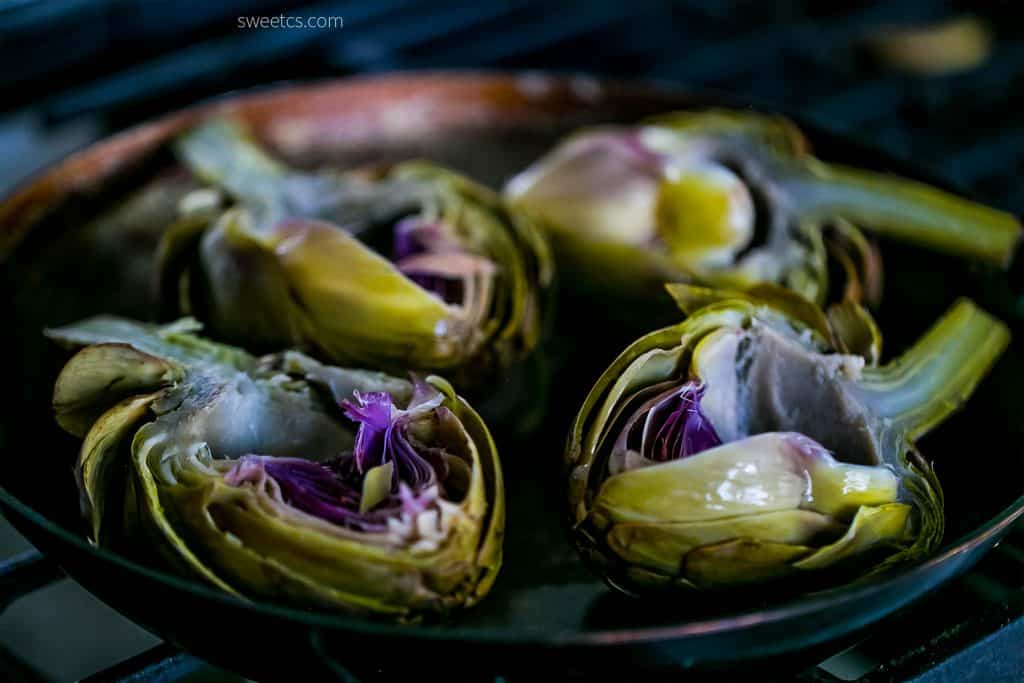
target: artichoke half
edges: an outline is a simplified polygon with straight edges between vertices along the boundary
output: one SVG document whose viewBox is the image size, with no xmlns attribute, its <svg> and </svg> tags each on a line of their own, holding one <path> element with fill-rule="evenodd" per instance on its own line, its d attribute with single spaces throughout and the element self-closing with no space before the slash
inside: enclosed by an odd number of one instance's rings
<svg viewBox="0 0 1024 683">
<path fill-rule="evenodd" d="M 407 380 L 379 373 L 324 365 L 295 351 L 260 357 L 195 336 L 198 325 L 187 319 L 162 328 L 119 318 L 99 317 L 47 332 L 50 337 L 78 350 L 59 374 L 53 397 L 58 424 L 84 441 L 76 467 L 83 511 L 95 543 L 154 555 L 177 570 L 241 596 L 277 598 L 294 603 L 404 619 L 474 604 L 487 593 L 501 564 L 505 510 L 501 468 L 491 435 L 474 410 L 441 377 Z"/>
<path fill-rule="evenodd" d="M 662 282 L 684 282 L 741 289 L 761 282 L 784 286 L 817 303 L 844 297 L 875 303 L 880 295 L 881 265 L 876 249 L 858 229 L 863 226 L 880 235 L 1005 266 L 1011 258 L 1020 235 L 1020 224 L 1012 215 L 972 203 L 929 186 L 890 175 L 825 163 L 811 156 L 805 137 L 786 119 L 747 112 L 712 111 L 672 113 L 639 126 L 594 128 L 577 132 L 508 183 L 505 192 L 510 204 L 533 214 L 548 233 L 568 283 L 584 283 L 589 289 L 634 302 L 657 296 Z M 845 292 L 828 295 L 829 255 L 844 275 Z"/>
<path fill-rule="evenodd" d="M 916 450 L 913 442 L 963 404 L 1009 342 L 1008 328 L 966 300 L 959 301 L 909 350 L 885 365 L 874 365 L 862 355 L 834 351 L 836 339 L 863 339 L 871 330 L 843 315 L 830 319 L 787 307 L 771 296 L 727 295 L 676 284 L 672 294 L 692 314 L 682 323 L 650 333 L 629 346 L 597 381 L 574 422 L 567 449 L 569 514 L 579 550 L 613 585 L 630 593 L 669 587 L 712 590 L 780 580 L 802 588 L 848 580 L 923 556 L 939 544 L 944 526 L 942 490 L 931 466 Z"/>
<path fill-rule="evenodd" d="M 176 141 L 176 151 L 186 167 L 209 186 L 189 194 L 181 203 L 182 217 L 165 233 L 158 256 L 159 288 L 168 317 L 189 314 L 201 320 L 213 337 L 253 348 L 302 348 L 330 361 L 393 371 L 444 371 L 461 387 L 482 383 L 528 354 L 537 345 L 542 329 L 546 291 L 554 275 L 546 241 L 528 220 L 505 210 L 495 193 L 453 172 L 424 162 L 408 162 L 384 169 L 307 173 L 292 169 L 265 153 L 237 123 L 217 119 L 191 130 Z"/>
</svg>

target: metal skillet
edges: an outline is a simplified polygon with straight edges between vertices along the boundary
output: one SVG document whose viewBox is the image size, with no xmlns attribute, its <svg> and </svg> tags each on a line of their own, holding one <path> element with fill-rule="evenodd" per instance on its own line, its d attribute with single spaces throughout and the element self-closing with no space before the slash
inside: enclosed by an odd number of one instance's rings
<svg viewBox="0 0 1024 683">
<path fill-rule="evenodd" d="M 40 329 L 101 312 L 151 318 L 148 276 L 155 239 L 190 182 L 167 151 L 167 140 L 203 117 L 226 112 L 247 122 L 274 151 L 298 165 L 346 165 L 420 157 L 447 163 L 495 186 L 538 156 L 557 138 L 579 125 L 632 120 L 675 109 L 710 105 L 743 106 L 728 98 L 643 85 L 541 75 L 424 74 L 389 76 L 283 87 L 228 97 L 161 118 L 86 148 L 31 180 L 0 203 L 0 252 L 8 391 L 16 396 L 0 417 L 0 509 L 25 536 L 83 586 L 145 628 L 204 659 L 259 680 L 372 677 L 474 678 L 517 674 L 544 678 L 752 666 L 800 651 L 813 658 L 816 647 L 850 637 L 912 602 L 969 568 L 1024 515 L 1024 459 L 1019 456 L 1024 407 L 1014 392 L 1024 379 L 1024 327 L 1014 316 L 1015 296 L 1007 275 L 914 249 L 882 243 L 887 268 L 886 299 L 877 316 L 893 351 L 913 338 L 958 295 L 968 295 L 1012 325 L 1016 341 L 968 408 L 922 444 L 946 486 L 948 529 L 943 547 L 926 561 L 866 583 L 793 599 L 766 597 L 754 606 L 710 601 L 653 605 L 612 594 L 581 565 L 563 534 L 558 471 L 567 425 L 581 393 L 612 356 L 599 342 L 587 353 L 562 354 L 558 337 L 552 343 L 553 355 L 566 363 L 544 427 L 527 440 L 500 443 L 508 481 L 509 510 L 505 566 L 490 598 L 451 624 L 396 625 L 239 599 L 88 544 L 78 518 L 71 467 L 76 445 L 53 425 L 48 396 L 63 354 L 42 340 Z M 819 156 L 931 180 L 882 154 L 813 127 L 797 117 Z"/>
</svg>

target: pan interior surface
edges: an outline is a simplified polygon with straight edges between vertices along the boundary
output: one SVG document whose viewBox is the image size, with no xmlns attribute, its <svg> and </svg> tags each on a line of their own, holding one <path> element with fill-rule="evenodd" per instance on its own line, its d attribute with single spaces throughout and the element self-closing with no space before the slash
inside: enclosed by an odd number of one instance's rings
<svg viewBox="0 0 1024 683">
<path fill-rule="evenodd" d="M 43 340 L 41 329 L 102 312 L 152 318 L 151 261 L 157 238 L 192 182 L 177 169 L 163 142 L 213 106 L 247 120 L 278 154 L 307 168 L 330 164 L 346 167 L 369 161 L 425 158 L 448 164 L 496 187 L 571 129 L 596 122 L 629 121 L 673 109 L 715 103 L 711 98 L 569 78 L 452 75 L 397 77 L 291 88 L 236 98 L 164 119 L 87 150 L 29 184 L 0 208 L 0 246 L 18 241 L 2 266 L 7 385 L 17 393 L 0 418 L 0 444 L 6 453 L 0 483 L 8 493 L 72 535 L 84 536 L 71 469 L 78 443 L 55 426 L 50 408 L 50 390 L 66 353 Z M 497 435 L 506 475 L 509 506 L 504 567 L 490 596 L 451 625 L 411 627 L 367 624 L 342 617 L 286 610 L 277 614 L 313 624 L 415 636 L 517 639 L 557 643 L 589 638 L 658 639 L 717 623 L 719 628 L 746 628 L 750 620 L 714 621 L 751 612 L 752 604 L 731 604 L 727 596 L 681 602 L 639 602 L 610 592 L 579 560 L 563 529 L 562 451 L 568 424 L 590 385 L 627 340 L 563 307 L 557 330 L 585 330 L 586 343 L 557 331 L 544 350 L 555 369 L 549 415 L 539 432 L 523 440 Z M 948 524 L 945 543 L 937 556 L 951 555 L 983 531 L 992 535 L 1023 508 L 1024 459 L 1019 456 L 1024 407 L 1017 394 L 1024 377 L 1024 332 L 1006 276 L 942 256 L 883 242 L 886 276 L 884 305 L 877 313 L 889 356 L 904 348 L 958 296 L 970 296 L 1013 327 L 1014 343 L 964 411 L 919 444 L 944 483 Z M 907 169 L 868 150 L 810 130 L 820 157 L 908 173 Z M 754 607 L 777 619 L 802 614 L 824 599 L 856 605 L 853 595 L 864 587 L 789 602 L 756 597 Z M 49 532 L 28 520 L 29 534 Z"/>
</svg>

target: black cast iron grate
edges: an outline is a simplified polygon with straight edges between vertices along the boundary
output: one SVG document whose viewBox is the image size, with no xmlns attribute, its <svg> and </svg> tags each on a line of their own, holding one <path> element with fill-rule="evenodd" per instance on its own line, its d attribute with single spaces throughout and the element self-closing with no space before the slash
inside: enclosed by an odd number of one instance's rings
<svg viewBox="0 0 1024 683">
<path fill-rule="evenodd" d="M 31 161 L 0 178 L 6 185 L 77 144 L 158 113 L 216 93 L 271 81 L 390 70 L 454 67 L 558 70 L 655 79 L 731 92 L 788 111 L 885 148 L 1004 208 L 1024 213 L 1024 198 L 1015 181 L 1024 171 L 1024 127 L 1019 116 L 1024 80 L 1024 36 L 1012 2 L 884 2 L 790 0 L 772 3 L 753 0 L 632 2 L 571 0 L 554 7 L 542 0 L 483 2 L 392 0 L 285 2 L 274 0 L 186 3 L 161 0 L 14 0 L 0 9 L 0 144 L 9 136 L 43 145 Z M 1024 532 L 1018 528 L 971 572 L 927 600 L 873 628 L 871 634 L 816 667 L 790 673 L 800 681 L 885 680 L 949 681 L 974 677 L 1007 681 L 1024 670 Z M 936 21 L 973 12 L 988 24 L 993 40 L 986 60 L 966 73 L 921 77 L 887 68 L 865 50 L 865 40 L 887 27 Z M 224 674 L 165 644 L 95 675 L 94 680 L 207 680 Z M 41 555 L 25 555 L 0 565 L 0 606 L 61 576 Z M 344 29 L 240 31 L 237 17 L 281 12 L 304 17 L 341 16 Z M 12 654 L 0 652 L 0 673 L 22 681 L 40 678 Z"/>
</svg>

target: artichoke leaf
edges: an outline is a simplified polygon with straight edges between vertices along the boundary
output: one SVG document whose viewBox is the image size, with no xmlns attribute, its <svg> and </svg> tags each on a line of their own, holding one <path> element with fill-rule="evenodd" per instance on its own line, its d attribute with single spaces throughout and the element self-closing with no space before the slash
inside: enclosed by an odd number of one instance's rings
<svg viewBox="0 0 1024 683">
<path fill-rule="evenodd" d="M 862 306 L 850 298 L 828 307 L 826 314 L 836 349 L 843 353 L 851 353 L 863 357 L 867 366 L 876 366 L 880 360 L 882 349 L 882 335 L 872 316 Z"/>
<path fill-rule="evenodd" d="M 374 467 L 367 471 L 364 479 L 359 511 L 365 513 L 387 498 L 390 492 L 391 484 L 394 472 L 394 465 L 390 461 L 381 465 Z"/>
<path fill-rule="evenodd" d="M 52 403 L 58 424 L 72 435 L 83 437 L 103 412 L 123 398 L 144 392 L 155 390 L 179 380 L 182 375 L 182 367 L 177 363 L 145 353 L 125 344 L 113 343 L 89 346 L 77 352 L 67 363 L 59 375 L 55 385 Z"/>
<path fill-rule="evenodd" d="M 140 522 L 151 531 L 153 537 L 160 539 L 160 553 L 177 567 L 233 595 L 238 595 L 238 591 L 218 575 L 197 556 L 175 527 L 162 504 L 159 486 L 148 461 L 151 452 L 160 450 L 160 446 L 166 441 L 167 435 L 158 431 L 151 423 L 136 431 L 131 445 L 134 468 L 136 498 L 143 517 Z"/>
<path fill-rule="evenodd" d="M 638 564 L 671 575 L 680 573 L 685 556 L 695 548 L 740 539 L 758 539 L 763 541 L 793 545 L 806 545 L 823 538 L 840 536 L 844 531 L 843 525 L 827 515 L 803 509 L 794 509 L 699 522 L 625 523 L 613 525 L 607 535 L 608 545 L 626 562 Z"/>
<path fill-rule="evenodd" d="M 155 357 L 184 364 L 195 363 L 208 363 L 221 364 L 242 370 L 252 366 L 256 359 L 240 349 L 209 341 L 195 335 L 203 326 L 195 319 L 186 317 L 165 325 L 155 325 L 108 315 L 99 315 L 66 326 L 46 329 L 44 333 L 49 338 L 70 348 L 76 348 L 101 344 L 123 344 Z"/>
<path fill-rule="evenodd" d="M 881 303 L 883 280 L 882 258 L 878 246 L 866 238 L 864 234 L 852 224 L 842 219 L 832 219 L 824 229 L 825 246 L 828 256 L 838 262 L 844 273 L 845 280 L 843 292 L 840 301 L 862 302 L 871 307 L 877 307 Z"/>
<path fill-rule="evenodd" d="M 754 305 L 766 305 L 776 309 L 785 315 L 797 321 L 818 335 L 821 341 L 833 340 L 833 332 L 827 317 L 818 306 L 799 294 L 770 283 L 760 283 L 741 291 L 726 289 L 705 287 L 683 283 L 667 283 L 663 286 L 683 313 L 690 314 L 712 303 L 740 300 L 747 301 Z"/>
<path fill-rule="evenodd" d="M 646 120 L 650 125 L 677 131 L 695 139 L 720 136 L 744 141 L 750 144 L 763 144 L 779 153 L 791 155 L 800 158 L 807 156 L 810 151 L 807 139 L 791 121 L 781 116 L 769 115 L 747 111 L 734 111 L 723 109 L 709 109 L 702 111 L 680 111 L 659 115 Z"/>
<path fill-rule="evenodd" d="M 390 605 L 376 599 L 366 597 L 358 593 L 347 593 L 318 582 L 290 568 L 272 555 L 261 554 L 243 544 L 239 538 L 217 526 L 211 514 L 200 512 L 192 515 L 186 512 L 186 518 L 190 518 L 190 530 L 194 541 L 207 548 L 212 563 L 225 568 L 225 573 L 235 577 L 239 585 L 248 587 L 248 593 L 272 596 L 307 604 L 316 604 L 341 607 L 357 613 L 404 616 L 408 610 L 402 606 Z"/>
<path fill-rule="evenodd" d="M 667 379 L 678 366 L 684 355 L 676 349 L 683 349 L 717 326 L 730 324 L 741 325 L 744 319 L 742 311 L 722 308 L 719 316 L 718 312 L 703 319 L 700 325 L 682 325 L 658 331 L 645 336 L 625 350 L 602 376 L 585 400 L 581 416 L 601 403 L 601 407 L 594 420 L 594 424 L 606 425 L 618 401 L 639 386 Z M 582 448 L 590 454 L 596 443 L 596 436 L 588 436 Z M 574 424 L 573 433 L 582 436 L 584 431 L 584 423 L 578 419 Z"/>
<path fill-rule="evenodd" d="M 880 357 L 882 338 L 876 323 L 867 310 L 853 299 L 848 299 L 830 306 L 824 311 L 811 301 L 791 290 L 769 283 L 758 283 L 744 290 L 735 290 L 703 287 L 684 283 L 665 283 L 665 289 L 684 313 L 689 314 L 712 303 L 734 300 L 743 300 L 755 305 L 772 307 L 791 319 L 797 321 L 815 335 L 821 342 L 829 344 L 838 351 L 863 356 L 867 365 L 876 365 Z"/>
<path fill-rule="evenodd" d="M 909 504 L 895 503 L 873 506 L 863 506 L 858 510 L 845 535 L 838 540 L 817 550 L 812 554 L 796 562 L 794 566 L 799 569 L 819 569 L 836 563 L 844 559 L 863 553 L 880 544 L 900 545 L 908 541 L 908 524 L 912 509 Z"/>
<path fill-rule="evenodd" d="M 750 539 L 737 539 L 699 548 L 688 554 L 684 560 L 684 575 L 689 582 L 701 588 L 728 587 L 737 585 L 763 582 L 788 576 L 795 572 L 793 564 L 813 552 L 812 547 L 781 543 L 773 543 Z"/>
<path fill-rule="evenodd" d="M 98 545 L 108 545 L 113 534 L 111 518 L 115 511 L 120 515 L 124 502 L 116 499 L 116 493 L 120 490 L 123 494 L 124 478 L 128 471 L 127 446 L 135 429 L 149 414 L 149 407 L 156 398 L 156 394 L 144 394 L 127 398 L 98 417 L 93 427 L 85 436 L 75 470 L 76 477 L 81 495 L 81 505 L 83 514 L 89 522 L 93 542 Z"/>
<path fill-rule="evenodd" d="M 380 353 L 413 360 L 415 365 L 443 364 L 447 354 L 458 322 L 451 308 L 412 282 L 389 262 L 346 233 L 325 224 L 307 223 L 293 228 L 276 246 L 276 254 L 283 271 L 297 296 L 297 304 L 304 313 L 306 334 L 332 357 L 373 364 Z M 339 263 L 345 263 L 347 276 L 343 278 L 332 277 Z M 374 321 L 370 324 L 354 325 L 347 321 Z M 343 317 L 336 315 L 337 311 L 346 311 Z"/>
<path fill-rule="evenodd" d="M 802 508 L 834 516 L 847 515 L 850 506 L 893 502 L 898 494 L 899 480 L 888 468 L 840 463 L 823 450 L 809 447 L 809 440 L 797 434 L 765 433 L 724 444 L 689 457 L 617 474 L 606 479 L 592 505 L 596 519 L 614 522 L 696 522 Z"/>
<path fill-rule="evenodd" d="M 185 215 L 168 227 L 159 243 L 155 259 L 156 265 L 155 290 L 162 314 L 167 317 L 173 317 L 178 310 L 190 314 L 190 288 L 194 286 L 185 274 L 205 232 L 215 221 L 216 215 L 205 212 Z"/>
<path fill-rule="evenodd" d="M 412 398 L 413 386 L 409 381 L 376 371 L 353 368 L 346 368 L 323 364 L 308 356 L 296 351 L 287 351 L 274 357 L 282 371 L 290 375 L 302 376 L 311 383 L 328 391 L 336 403 L 352 399 L 356 393 L 385 392 L 392 396 L 399 404 L 407 404 Z"/>
<path fill-rule="evenodd" d="M 459 421 L 459 427 L 467 437 L 474 466 L 471 477 L 466 508 L 469 515 L 481 520 L 483 539 L 475 559 L 479 568 L 478 583 L 470 600 L 471 604 L 482 598 L 492 587 L 502 563 L 502 548 L 506 517 L 503 472 L 499 464 L 497 447 L 483 419 L 467 402 L 457 396 L 451 384 L 439 376 L 428 376 L 426 381 L 441 392 L 455 404 L 454 412 Z"/>
<path fill-rule="evenodd" d="M 225 189 L 233 195 L 259 204 L 268 206 L 282 201 L 282 181 L 285 177 L 287 169 L 263 151 L 246 130 L 239 124 L 227 119 L 216 119 L 188 131 L 175 141 L 176 151 L 194 173 L 207 182 Z"/>
<path fill-rule="evenodd" d="M 190 288 L 185 302 L 190 310 L 193 293 L 207 295 L 196 299 L 201 305 L 201 314 L 212 332 L 220 338 L 257 347 L 271 348 L 296 344 L 302 341 L 301 321 L 293 306 L 291 285 L 274 251 L 276 244 L 273 236 L 257 230 L 250 211 L 234 207 L 224 212 L 211 227 L 200 236 L 196 249 L 201 268 L 179 272 L 177 276 Z M 174 291 L 174 279 L 164 283 L 163 291 Z"/>
</svg>

